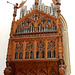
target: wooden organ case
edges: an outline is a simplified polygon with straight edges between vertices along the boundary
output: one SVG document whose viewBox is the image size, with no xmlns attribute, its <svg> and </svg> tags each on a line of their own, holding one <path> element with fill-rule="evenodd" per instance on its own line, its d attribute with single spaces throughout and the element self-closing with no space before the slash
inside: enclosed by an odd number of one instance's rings
<svg viewBox="0 0 75 75">
<path fill-rule="evenodd" d="M 51 6 L 51 7 L 46 6 L 40 2 L 38 5 L 38 0 L 35 0 L 35 3 L 32 8 L 28 11 L 25 9 L 27 8 L 26 6 L 21 8 L 21 12 L 20 19 L 14 22 L 12 22 L 12 24 L 10 36 L 8 47 L 7 59 L 6 66 L 5 71 L 4 69 L 4 74 L 7 75 L 65 75 L 65 65 L 63 57 L 63 48 L 62 31 L 61 21 L 60 12 L 60 5 L 58 2 L 57 5 L 56 5 L 52 3 Z"/>
</svg>

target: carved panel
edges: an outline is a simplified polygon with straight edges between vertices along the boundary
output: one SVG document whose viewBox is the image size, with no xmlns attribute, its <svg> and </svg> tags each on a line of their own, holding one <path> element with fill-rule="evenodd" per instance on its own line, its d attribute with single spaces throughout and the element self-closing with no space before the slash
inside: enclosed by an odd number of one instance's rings
<svg viewBox="0 0 75 75">
<path fill-rule="evenodd" d="M 36 52 L 36 58 L 44 58 L 45 45 L 45 42 L 43 41 L 37 41 L 37 45 Z"/>
<path fill-rule="evenodd" d="M 15 59 L 22 59 L 23 53 L 23 42 L 17 42 L 16 44 L 15 55 Z"/>
<path fill-rule="evenodd" d="M 34 44 L 33 41 L 28 41 L 30 42 L 26 42 L 26 46 L 25 53 L 25 59 L 32 59 L 33 57 Z"/>
<path fill-rule="evenodd" d="M 48 44 L 47 51 L 48 58 L 55 58 L 56 56 L 56 45 L 55 40 L 48 40 Z"/>
<path fill-rule="evenodd" d="M 27 74 L 30 75 L 35 75 L 34 71 L 31 71 Z"/>
<path fill-rule="evenodd" d="M 40 32 L 53 31 L 57 30 L 57 26 L 55 21 L 45 17 L 43 17 L 39 14 L 35 14 L 29 18 L 26 19 L 17 26 L 16 33 L 27 33 L 36 32 Z M 40 18 L 41 17 L 43 18 Z M 37 20 L 37 21 L 36 22 L 36 20 Z"/>
<path fill-rule="evenodd" d="M 28 18 L 34 19 L 32 20 L 37 20 L 43 17 L 43 16 L 44 15 L 40 14 L 37 13 L 32 15 Z"/>
<path fill-rule="evenodd" d="M 16 75 L 28 75 L 22 71 L 21 71 Z"/>
<path fill-rule="evenodd" d="M 36 75 L 46 75 L 48 74 L 44 71 L 42 70 Z"/>
<path fill-rule="evenodd" d="M 49 74 L 50 75 L 57 75 L 54 69 L 52 67 L 52 69 Z"/>
</svg>

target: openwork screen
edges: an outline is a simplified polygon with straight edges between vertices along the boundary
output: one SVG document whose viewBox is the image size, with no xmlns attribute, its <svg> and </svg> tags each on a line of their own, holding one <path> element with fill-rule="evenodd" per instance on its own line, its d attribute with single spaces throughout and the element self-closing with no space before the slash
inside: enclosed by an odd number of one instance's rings
<svg viewBox="0 0 75 75">
<path fill-rule="evenodd" d="M 33 55 L 34 47 L 33 48 L 34 44 L 33 42 L 26 42 L 26 46 L 25 53 L 25 59 L 33 59 Z"/>
<path fill-rule="evenodd" d="M 33 14 L 33 15 L 29 17 L 23 21 L 17 26 L 16 33 L 27 33 L 36 32 L 40 32 L 53 31 L 57 30 L 56 22 L 55 21 L 43 16 L 44 15 L 38 14 Z"/>
<path fill-rule="evenodd" d="M 17 42 L 19 43 L 16 43 L 15 55 L 15 59 L 22 59 L 23 55 L 23 43 L 21 42 Z"/>
<path fill-rule="evenodd" d="M 55 58 L 56 56 L 56 48 L 55 44 L 56 46 L 55 41 L 51 40 L 49 41 L 48 42 L 47 53 L 47 57 L 50 58 Z"/>
<path fill-rule="evenodd" d="M 45 42 L 41 41 L 38 41 L 37 44 L 36 54 L 36 58 L 44 58 L 45 52 Z"/>
<path fill-rule="evenodd" d="M 47 53 L 47 58 L 56 58 L 56 44 L 57 44 L 55 40 L 47 40 L 47 42 L 46 44 L 45 40 L 43 41 L 41 40 L 37 41 L 36 39 L 36 42 L 32 41 L 26 41 L 25 43 L 21 42 L 16 43 L 15 54 L 15 59 L 34 59 L 35 54 L 37 56 L 35 57 L 36 59 L 45 58 Z M 47 46 L 45 45 L 47 44 Z"/>
</svg>

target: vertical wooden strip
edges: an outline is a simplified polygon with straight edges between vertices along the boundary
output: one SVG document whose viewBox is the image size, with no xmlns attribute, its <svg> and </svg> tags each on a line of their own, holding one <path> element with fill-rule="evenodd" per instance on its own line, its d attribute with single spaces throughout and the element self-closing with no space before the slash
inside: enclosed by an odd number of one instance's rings
<svg viewBox="0 0 75 75">
<path fill-rule="evenodd" d="M 16 58 L 15 57 L 15 52 L 16 44 L 17 43 L 13 42 L 13 45 L 12 52 L 13 50 L 12 55 L 12 59 Z"/>
<path fill-rule="evenodd" d="M 24 40 L 23 45 L 23 59 L 25 59 L 25 52 L 26 46 L 26 42 Z"/>
<path fill-rule="evenodd" d="M 62 59 L 63 57 L 63 53 L 62 50 L 63 52 L 62 47 L 61 37 L 59 37 L 59 58 Z"/>
<path fill-rule="evenodd" d="M 56 52 L 56 58 L 58 58 L 58 41 L 57 43 L 58 39 L 57 38 L 55 42 Z"/>
<path fill-rule="evenodd" d="M 48 43 L 47 45 L 47 39 L 45 42 L 45 58 L 47 58 L 47 47 Z"/>
<path fill-rule="evenodd" d="M 34 52 L 33 56 L 34 54 L 34 59 L 36 59 L 36 48 L 37 44 L 35 39 L 34 44 Z"/>
</svg>

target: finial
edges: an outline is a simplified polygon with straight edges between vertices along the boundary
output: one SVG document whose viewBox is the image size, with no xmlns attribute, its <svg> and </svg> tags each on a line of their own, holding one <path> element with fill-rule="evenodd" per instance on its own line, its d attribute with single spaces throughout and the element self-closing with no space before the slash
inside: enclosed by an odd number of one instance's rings
<svg viewBox="0 0 75 75">
<path fill-rule="evenodd" d="M 58 18 L 59 16 L 60 18 L 60 12 L 61 12 L 60 8 L 61 2 L 60 4 L 60 0 L 52 0 L 53 2 L 57 7 Z"/>
<path fill-rule="evenodd" d="M 37 9 L 38 4 L 38 0 L 35 0 L 35 5 Z"/>
<path fill-rule="evenodd" d="M 61 5 L 60 0 L 52 0 L 55 5 Z"/>
</svg>

